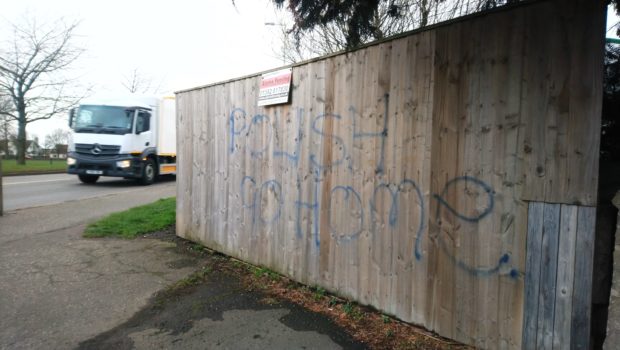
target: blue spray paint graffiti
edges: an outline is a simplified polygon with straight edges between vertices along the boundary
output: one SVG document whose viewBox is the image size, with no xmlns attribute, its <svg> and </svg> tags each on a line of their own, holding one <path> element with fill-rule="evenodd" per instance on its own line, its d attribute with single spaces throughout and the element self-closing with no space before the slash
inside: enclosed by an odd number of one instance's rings
<svg viewBox="0 0 620 350">
<path fill-rule="evenodd" d="M 438 204 L 435 216 L 435 222 L 440 224 L 440 219 L 441 209 L 444 208 L 458 219 L 472 223 L 476 223 L 482 220 L 492 212 L 495 204 L 494 191 L 490 186 L 483 181 L 470 176 L 460 176 L 448 181 L 440 194 L 434 194 L 433 198 L 437 200 Z M 469 185 L 474 187 L 473 191 L 480 190 L 485 193 L 487 197 L 487 202 L 480 214 L 468 215 L 457 210 L 446 201 L 445 197 L 450 189 L 459 184 Z M 439 234 L 437 240 L 440 247 L 453 263 L 461 269 L 471 274 L 481 277 L 487 277 L 499 273 L 502 267 L 510 268 L 510 255 L 505 253 L 501 255 L 496 265 L 487 267 L 475 267 L 454 256 L 450 250 L 442 235 Z M 422 254 L 420 245 L 423 231 L 420 231 L 416 237 L 415 252 L 415 256 L 417 260 L 421 260 Z M 512 278 L 516 278 L 520 275 L 516 269 L 512 268 L 509 273 Z"/>
<path fill-rule="evenodd" d="M 270 224 L 276 222 L 279 218 L 281 214 L 283 202 L 282 201 L 282 187 L 280 183 L 275 180 L 269 180 L 264 182 L 257 191 L 255 178 L 249 176 L 244 176 L 241 182 L 240 187 L 241 199 L 243 208 L 251 210 L 252 225 L 255 226 L 257 217 L 263 224 Z M 264 196 L 269 194 L 270 192 L 276 200 L 275 212 L 271 217 L 265 218 L 263 216 L 263 205 L 262 205 Z M 251 200 L 247 200 L 248 185 L 250 184 Z M 259 202 L 257 206 L 257 198 Z"/>
<path fill-rule="evenodd" d="M 399 198 L 398 194 L 405 191 L 407 187 L 411 187 L 415 191 L 416 199 L 418 206 L 418 213 L 419 222 L 416 229 L 415 238 L 416 236 L 414 253 L 417 259 L 421 258 L 421 254 L 418 254 L 418 250 L 420 245 L 421 237 L 425 227 L 425 202 L 420 188 L 414 180 L 410 179 L 404 179 L 399 185 L 381 184 L 375 187 L 370 204 L 373 226 L 376 220 L 377 213 L 376 200 L 379 191 L 383 190 L 387 190 L 391 197 L 391 203 L 388 220 L 389 226 L 393 228 L 397 226 L 399 214 Z M 375 232 L 375 228 L 373 227 L 373 232 Z"/>
<path fill-rule="evenodd" d="M 492 212 L 494 207 L 494 192 L 492 188 L 484 182 L 476 178 L 469 176 L 459 176 L 447 182 L 439 195 L 435 194 L 433 197 L 439 202 L 440 206 L 438 206 L 437 215 L 438 217 L 440 207 L 443 206 L 460 219 L 470 222 L 478 222 Z M 455 186 L 460 183 L 467 184 L 472 184 L 482 189 L 487 195 L 487 204 L 482 212 L 478 215 L 470 216 L 457 212 L 444 198 L 450 188 Z"/>
<path fill-rule="evenodd" d="M 363 231 L 364 221 L 364 214 L 361 197 L 351 186 L 336 186 L 331 190 L 330 199 L 329 218 L 328 218 L 331 234 L 338 242 L 345 243 L 355 239 Z M 352 201 L 360 208 L 359 228 L 358 228 L 351 232 L 338 233 L 336 228 L 332 224 L 332 201 L 335 194 L 340 192 L 344 193 L 344 200 L 347 204 L 343 209 L 350 209 L 351 205 L 350 205 Z"/>
<path fill-rule="evenodd" d="M 240 108 L 236 108 L 231 111 L 229 118 L 229 129 L 230 137 L 229 153 L 233 153 L 235 150 L 235 140 L 236 136 L 240 135 L 244 131 L 246 127 L 245 120 L 246 115 L 246 111 Z M 236 122 L 235 117 L 237 117 L 243 121 L 243 126 L 238 131 L 235 127 Z"/>
<path fill-rule="evenodd" d="M 245 119 L 248 115 L 244 109 L 236 108 L 231 111 L 229 118 L 229 153 L 233 154 L 236 149 L 236 143 L 240 137 L 247 137 L 258 128 L 266 128 L 266 139 L 262 141 L 263 147 L 255 149 L 245 145 L 253 158 L 263 157 L 266 153 L 274 133 L 274 126 L 271 116 L 259 114 L 253 115 L 247 124 Z M 326 132 L 323 125 L 328 119 L 331 123 L 343 121 L 341 114 L 328 113 L 315 116 L 311 123 L 311 131 L 322 139 L 331 139 L 339 153 L 338 158 L 322 164 L 320 155 L 310 153 L 309 160 L 318 176 L 322 170 L 330 170 L 344 164 L 351 172 L 353 168 L 350 154 L 342 136 L 331 132 Z M 380 142 L 380 153 L 378 157 L 375 172 L 381 175 L 385 169 L 385 152 L 388 133 L 388 122 L 389 94 L 384 96 L 384 108 L 383 125 L 381 130 L 370 132 L 360 130 L 357 121 L 361 117 L 353 107 L 349 108 L 349 117 L 352 121 L 353 125 L 351 137 L 355 139 L 379 138 Z M 296 168 L 298 165 L 303 135 L 302 128 L 304 121 L 304 109 L 299 107 L 295 111 L 297 122 L 297 131 L 294 142 L 294 149 L 290 152 L 277 149 L 278 145 L 274 145 L 275 149 L 272 154 L 275 158 L 284 158 L 290 161 Z M 274 119 L 277 123 L 279 119 L 276 111 Z M 238 127 L 239 120 L 243 120 L 243 124 Z"/>
<path fill-rule="evenodd" d="M 346 148 L 344 142 L 342 138 L 331 133 L 325 133 L 322 127 L 320 130 L 317 126 L 317 123 L 324 120 L 328 118 L 332 118 L 337 120 L 341 120 L 343 118 L 339 115 L 333 114 L 324 114 L 318 116 L 313 120 L 312 125 L 312 130 L 317 134 L 325 138 L 329 138 L 333 139 L 340 148 L 339 148 L 342 155 L 341 157 L 328 163 L 324 164 L 319 163 L 315 154 L 310 154 L 309 158 L 312 165 L 316 167 L 319 170 L 331 169 L 332 167 L 337 166 L 343 163 L 347 154 Z"/>
<path fill-rule="evenodd" d="M 352 169 L 348 152 L 342 137 L 325 129 L 325 122 L 341 122 L 342 116 L 330 113 L 318 115 L 311 121 L 311 131 L 323 139 L 331 138 L 339 153 L 335 159 L 323 163 L 316 154 L 308 154 L 311 168 L 304 178 L 311 176 L 314 184 L 303 192 L 302 176 L 298 167 L 301 153 L 302 127 L 304 120 L 304 109 L 297 109 L 295 113 L 297 124 L 293 151 L 274 150 L 272 154 L 275 158 L 285 159 L 293 165 L 296 175 L 297 198 L 290 209 L 284 205 L 283 186 L 273 178 L 259 183 L 251 176 L 243 176 L 240 186 L 242 208 L 251 210 L 252 225 L 272 225 L 280 219 L 283 210 L 294 210 L 295 234 L 297 238 L 312 237 L 316 248 L 320 247 L 319 225 L 322 205 L 328 205 L 327 220 L 332 239 L 339 243 L 348 243 L 354 241 L 366 230 L 372 237 L 380 233 L 376 226 L 379 215 L 378 203 L 381 197 L 387 193 L 387 222 L 391 230 L 398 227 L 402 195 L 406 192 L 414 193 L 413 200 L 417 205 L 413 212 L 420 222 L 410 228 L 415 238 L 412 250 L 414 259 L 419 262 L 423 257 L 422 244 L 426 227 L 427 206 L 421 189 L 413 179 L 405 179 L 398 183 L 379 183 L 374 189 L 365 209 L 364 201 L 358 191 L 348 184 L 339 184 L 327 189 L 330 195 L 326 203 L 320 203 L 322 173 L 349 161 L 348 168 Z M 472 176 L 458 176 L 446 182 L 440 194 L 433 194 L 431 198 L 437 201 L 437 209 L 433 219 L 439 226 L 442 209 L 457 219 L 469 223 L 481 222 L 493 212 L 495 205 L 495 193 L 492 187 L 483 181 Z M 442 235 L 438 235 L 437 244 L 454 265 L 463 271 L 478 277 L 486 277 L 507 271 L 510 277 L 518 279 L 521 273 L 513 268 L 510 254 L 504 253 L 493 266 L 484 267 L 472 266 L 454 255 Z M 247 113 L 238 107 L 232 111 L 229 118 L 230 143 L 229 151 L 232 155 L 236 149 L 236 139 L 250 134 L 252 128 L 272 128 L 272 118 L 259 114 L 251 117 L 248 125 L 245 120 Z M 468 186 L 473 191 L 482 193 L 487 200 L 478 213 L 462 213 L 446 199 L 449 190 L 456 190 L 456 186 Z M 385 147 L 387 139 L 389 96 L 384 97 L 385 114 L 383 120 L 383 129 L 375 132 L 362 131 L 357 128 L 355 110 L 350 108 L 353 125 L 352 139 L 379 138 L 381 147 L 375 171 L 379 175 L 385 172 Z M 247 149 L 252 158 L 259 158 L 266 154 L 274 132 L 270 129 L 259 149 Z M 340 222 L 347 227 L 335 227 L 333 216 L 347 212 L 351 220 Z M 265 217 L 264 204 L 271 201 L 272 212 Z M 369 210 L 370 220 L 366 221 L 365 210 Z M 276 114 L 273 119 L 277 124 L 280 116 Z M 340 206 L 331 205 L 338 198 Z"/>
<path fill-rule="evenodd" d="M 398 189 L 392 189 L 389 184 L 381 184 L 374 188 L 373 196 L 370 202 L 370 206 L 373 220 L 374 223 L 376 220 L 377 212 L 376 201 L 377 195 L 380 190 L 387 190 L 390 195 L 391 199 L 391 203 L 389 213 L 389 218 L 388 220 L 390 227 L 394 227 L 396 225 L 398 217 L 398 200 L 397 193 Z"/>
<path fill-rule="evenodd" d="M 235 146 L 238 135 L 243 137 L 247 127 L 246 138 L 252 132 L 252 128 L 256 129 L 262 126 L 267 130 L 267 139 L 263 141 L 264 147 L 257 149 L 249 149 L 252 158 L 256 158 L 264 155 L 268 149 L 270 143 L 273 136 L 273 129 L 270 117 L 266 115 L 258 114 L 252 116 L 249 126 L 246 123 L 245 118 L 247 114 L 245 110 L 241 108 L 236 108 L 230 113 L 229 120 L 229 153 L 232 154 L 235 152 Z M 274 157 L 279 157 L 287 159 L 297 166 L 299 159 L 302 135 L 301 127 L 303 123 L 303 109 L 299 108 L 296 113 L 298 126 L 297 133 L 294 143 L 295 147 L 292 153 L 287 152 L 276 148 L 272 153 Z M 238 130 L 235 126 L 237 122 L 236 119 L 244 120 L 242 125 Z M 277 114 L 275 119 L 278 120 Z"/>
</svg>

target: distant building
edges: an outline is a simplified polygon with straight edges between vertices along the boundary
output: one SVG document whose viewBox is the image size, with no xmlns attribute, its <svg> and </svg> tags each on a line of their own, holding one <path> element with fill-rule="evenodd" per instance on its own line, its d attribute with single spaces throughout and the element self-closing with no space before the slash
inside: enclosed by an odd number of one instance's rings
<svg viewBox="0 0 620 350">
<path fill-rule="evenodd" d="M 43 156 L 47 158 L 58 159 L 66 159 L 67 155 L 68 145 L 66 144 L 56 144 L 54 148 L 48 149 L 44 149 L 42 150 Z"/>
<path fill-rule="evenodd" d="M 26 156 L 31 157 L 39 157 L 43 155 L 43 151 L 41 146 L 39 145 L 37 140 L 27 140 L 26 143 Z"/>
</svg>

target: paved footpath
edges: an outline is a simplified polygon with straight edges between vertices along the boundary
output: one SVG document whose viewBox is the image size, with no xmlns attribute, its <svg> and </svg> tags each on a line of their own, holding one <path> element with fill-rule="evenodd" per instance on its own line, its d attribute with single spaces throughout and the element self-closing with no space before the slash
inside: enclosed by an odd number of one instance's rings
<svg viewBox="0 0 620 350">
<path fill-rule="evenodd" d="M 174 182 L 163 186 L 150 187 L 148 191 L 140 191 L 8 212 L 0 220 L 0 349 L 132 348 L 141 349 L 166 348 L 218 348 L 237 349 L 282 348 L 359 348 L 340 332 L 335 335 L 331 324 L 322 318 L 289 305 L 265 308 L 256 303 L 257 297 L 236 291 L 232 285 L 227 287 L 228 281 L 210 282 L 211 287 L 204 293 L 214 295 L 234 295 L 222 304 L 211 304 L 212 313 L 188 323 L 180 319 L 178 327 L 167 325 L 172 331 L 163 331 L 154 318 L 142 317 L 154 293 L 196 271 L 194 262 L 174 248 L 174 243 L 153 239 L 120 240 L 116 239 L 85 239 L 81 237 L 85 225 L 108 213 L 151 202 L 175 194 Z M 118 334 L 122 328 L 124 341 L 112 344 L 106 343 L 107 335 Z M 163 311 L 179 319 L 179 314 L 186 312 L 172 307 Z M 205 302 L 199 294 L 187 297 L 199 298 L 192 303 Z M 284 322 L 288 315 L 295 315 L 295 322 Z"/>
</svg>

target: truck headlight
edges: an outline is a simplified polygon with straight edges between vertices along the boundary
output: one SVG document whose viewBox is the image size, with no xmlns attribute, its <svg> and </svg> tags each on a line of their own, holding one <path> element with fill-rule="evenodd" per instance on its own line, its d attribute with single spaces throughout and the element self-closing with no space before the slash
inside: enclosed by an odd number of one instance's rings
<svg viewBox="0 0 620 350">
<path fill-rule="evenodd" d="M 68 157 L 67 160 L 67 165 L 70 166 L 75 165 L 76 163 L 76 159 L 74 158 Z"/>
<path fill-rule="evenodd" d="M 116 162 L 116 166 L 120 168 L 127 168 L 131 166 L 131 161 L 129 160 L 121 160 L 123 161 L 118 161 Z"/>
</svg>

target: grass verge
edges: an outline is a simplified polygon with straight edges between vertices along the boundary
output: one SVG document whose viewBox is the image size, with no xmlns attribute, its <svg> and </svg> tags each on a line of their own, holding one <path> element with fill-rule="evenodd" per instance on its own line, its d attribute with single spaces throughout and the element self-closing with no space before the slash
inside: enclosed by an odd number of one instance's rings
<svg viewBox="0 0 620 350">
<path fill-rule="evenodd" d="M 176 198 L 172 197 L 171 198 L 161 199 L 153 203 L 133 208 L 122 212 L 114 213 L 98 221 L 87 226 L 83 236 L 88 238 L 105 237 L 117 237 L 131 239 L 143 234 L 161 230 L 175 223 Z"/>
<path fill-rule="evenodd" d="M 56 172 L 65 172 L 67 167 L 66 161 L 62 159 L 56 159 L 51 162 L 48 160 L 26 160 L 26 165 L 18 165 L 16 160 L 2 160 L 2 171 L 4 176 L 15 175 L 21 175 Z"/>
</svg>

